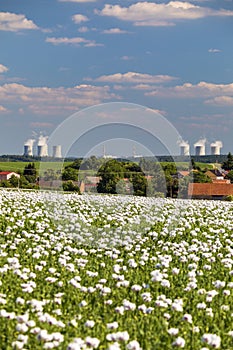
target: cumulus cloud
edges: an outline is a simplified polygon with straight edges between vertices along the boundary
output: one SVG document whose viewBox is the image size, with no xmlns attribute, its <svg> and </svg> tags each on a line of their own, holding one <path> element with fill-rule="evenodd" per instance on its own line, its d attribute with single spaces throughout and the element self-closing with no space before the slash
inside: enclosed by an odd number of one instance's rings
<svg viewBox="0 0 233 350">
<path fill-rule="evenodd" d="M 0 65 L 0 74 L 3 73 L 7 72 L 8 70 L 9 69 L 5 66 L 1 64 Z"/>
<path fill-rule="evenodd" d="M 176 78 L 168 75 L 155 75 L 145 74 L 134 72 L 129 72 L 122 74 L 123 73 L 118 73 L 110 75 L 105 75 L 98 77 L 98 78 L 94 80 L 100 82 L 117 83 L 162 83 L 171 81 L 178 78 Z M 86 78 L 86 80 L 91 80 L 90 78 Z"/>
<path fill-rule="evenodd" d="M 217 84 L 205 82 L 200 82 L 197 84 L 186 83 L 180 86 L 168 87 L 166 88 L 162 86 L 155 87 L 152 91 L 145 92 L 145 96 L 157 97 L 164 98 L 179 98 L 183 99 L 190 98 L 204 99 L 204 103 L 210 105 L 229 106 L 233 106 L 233 83 L 227 84 Z"/>
<path fill-rule="evenodd" d="M 140 2 L 133 4 L 128 7 L 121 7 L 120 5 L 116 5 L 106 4 L 101 11 L 95 10 L 96 13 L 102 16 L 109 16 L 117 18 L 121 20 L 133 22 L 135 26 L 168 26 L 175 25 L 175 22 L 181 20 L 193 20 L 202 18 L 210 16 L 233 16 L 233 11 L 227 10 L 222 9 L 218 10 L 206 7 L 202 7 L 188 2 L 175 1 L 171 1 L 168 3 Z"/>
<path fill-rule="evenodd" d="M 86 38 L 78 37 L 69 38 L 67 37 L 57 37 L 59 38 L 51 37 L 47 37 L 45 41 L 54 45 L 66 44 L 67 45 L 74 45 L 78 46 L 82 45 L 86 47 L 90 47 L 103 46 L 102 44 L 96 43 L 95 41 L 84 39 Z"/>
<path fill-rule="evenodd" d="M 5 31 L 10 31 L 14 32 L 22 30 L 31 30 L 38 29 L 37 25 L 31 20 L 29 20 L 22 14 L 17 14 L 6 12 L 0 12 L 0 30 Z"/>
<path fill-rule="evenodd" d="M 102 33 L 107 34 L 125 34 L 130 32 L 123 30 L 119 28 L 110 28 L 112 29 L 107 29 L 102 31 Z"/>
<path fill-rule="evenodd" d="M 89 21 L 88 17 L 84 15 L 80 14 L 76 14 L 72 16 L 72 19 L 74 23 L 78 24 L 84 22 Z"/>
<path fill-rule="evenodd" d="M 29 87 L 21 84 L 13 83 L 11 84 L 5 84 L 0 87 L 0 100 L 4 100 L 6 104 L 17 105 L 20 109 L 24 111 L 28 110 L 35 114 L 42 114 L 46 115 L 59 114 L 76 111 L 81 108 L 95 104 L 98 104 L 107 100 L 118 99 L 120 97 L 111 92 L 109 86 L 99 86 L 82 84 L 69 88 L 60 87 L 56 88 L 42 87 Z"/>
<path fill-rule="evenodd" d="M 220 106 L 233 106 L 233 96 L 217 96 L 217 97 L 205 101 L 206 104 Z"/>
</svg>

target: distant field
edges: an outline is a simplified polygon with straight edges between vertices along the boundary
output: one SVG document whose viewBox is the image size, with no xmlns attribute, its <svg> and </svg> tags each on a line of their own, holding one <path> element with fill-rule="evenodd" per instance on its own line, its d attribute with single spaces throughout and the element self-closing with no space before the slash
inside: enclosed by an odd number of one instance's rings
<svg viewBox="0 0 233 350">
<path fill-rule="evenodd" d="M 0 162 L 0 171 L 5 171 L 22 172 L 27 164 L 31 163 L 29 162 Z M 55 171 L 61 168 L 61 162 L 34 162 L 37 170 L 38 172 L 41 164 L 42 164 L 43 170 L 53 169 Z M 185 162 L 176 162 L 177 166 L 179 170 L 186 169 L 188 169 L 189 163 Z M 202 169 L 207 168 L 211 169 L 213 168 L 213 164 L 205 163 L 201 163 L 197 162 L 196 165 L 200 167 Z M 82 171 L 88 175 L 93 175 L 93 170 L 89 170 L 91 171 Z M 64 162 L 63 166 L 65 167 L 66 166 L 72 163 L 73 162 Z"/>
<path fill-rule="evenodd" d="M 31 162 L 0 162 L 0 171 L 6 171 L 21 172 L 24 170 L 25 166 L 29 164 Z M 61 167 L 61 162 L 34 162 L 37 170 L 39 172 L 40 164 L 42 164 L 44 170 L 45 169 L 51 169 L 56 170 Z M 73 162 L 66 162 L 65 161 L 64 166 L 66 166 L 72 163 Z"/>
</svg>

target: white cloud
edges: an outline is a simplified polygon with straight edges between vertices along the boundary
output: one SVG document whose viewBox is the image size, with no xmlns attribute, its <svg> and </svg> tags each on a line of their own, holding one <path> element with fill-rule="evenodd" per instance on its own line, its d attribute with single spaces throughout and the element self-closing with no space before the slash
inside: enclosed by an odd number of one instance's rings
<svg viewBox="0 0 233 350">
<path fill-rule="evenodd" d="M 73 19 L 74 23 L 78 24 L 80 23 L 89 21 L 88 17 L 84 15 L 80 14 L 76 14 L 72 16 L 72 21 Z"/>
<path fill-rule="evenodd" d="M 107 34 L 125 34 L 130 32 L 123 30 L 122 30 L 119 28 L 110 28 L 112 29 L 107 29 L 102 31 L 102 33 Z"/>
<path fill-rule="evenodd" d="M 95 41 L 84 39 L 86 38 L 78 37 L 69 38 L 65 37 L 57 37 L 59 38 L 52 37 L 48 37 L 47 39 L 46 37 L 46 42 L 51 43 L 54 45 L 66 44 L 67 45 L 73 45 L 80 46 L 82 43 L 84 47 L 89 47 L 104 46 L 101 44 L 95 42 Z"/>
<path fill-rule="evenodd" d="M 180 86 L 168 87 L 166 88 L 161 86 L 155 87 L 153 91 L 145 92 L 145 96 L 157 97 L 164 98 L 169 98 L 188 99 L 186 98 L 195 99 L 203 99 L 205 104 L 209 105 L 220 106 L 233 106 L 233 83 L 227 84 L 216 84 L 204 82 L 201 82 L 197 84 L 186 83 Z"/>
<path fill-rule="evenodd" d="M 5 66 L 1 64 L 0 65 L 0 74 L 3 73 L 7 72 L 8 70 L 9 69 Z"/>
<path fill-rule="evenodd" d="M 60 2 L 68 2 L 81 3 L 96 2 L 96 0 L 57 0 Z"/>
<path fill-rule="evenodd" d="M 76 111 L 87 106 L 90 106 L 101 103 L 107 100 L 114 100 L 119 99 L 119 96 L 111 92 L 109 86 L 99 86 L 82 84 L 69 88 L 60 87 L 56 88 L 42 87 L 30 87 L 20 84 L 13 83 L 15 84 L 7 84 L 0 86 L 0 100 L 4 100 L 5 104 L 13 105 L 17 105 L 18 109 L 25 112 L 29 111 L 35 114 L 54 115 L 68 113 Z"/>
<path fill-rule="evenodd" d="M 222 51 L 220 50 L 221 49 L 211 48 L 207 51 L 210 53 L 218 53 Z"/>
<path fill-rule="evenodd" d="M 100 82 L 119 83 L 162 83 L 166 82 L 171 81 L 178 78 L 176 78 L 168 75 L 153 75 L 145 74 L 134 72 L 129 72 L 122 74 L 123 73 L 118 73 L 110 75 L 105 75 L 98 77 L 98 78 L 94 80 Z M 88 78 L 85 80 L 90 80 L 92 79 Z"/>
<path fill-rule="evenodd" d="M 217 96 L 217 97 L 205 101 L 206 104 L 220 106 L 233 106 L 233 96 Z"/>
<path fill-rule="evenodd" d="M 31 20 L 29 20 L 22 14 L 17 14 L 6 12 L 0 12 L 0 30 L 5 31 L 10 31 L 14 32 L 22 30 L 29 30 L 38 29 L 37 25 Z"/>
<path fill-rule="evenodd" d="M 188 2 L 175 1 L 171 1 L 168 3 L 140 2 L 133 4 L 128 7 L 122 7 L 119 5 L 114 5 L 106 4 L 101 11 L 95 10 L 96 13 L 102 16 L 108 16 L 115 17 L 121 20 L 133 22 L 135 26 L 168 26 L 175 25 L 175 22 L 179 20 L 193 20 L 210 16 L 233 16 L 233 11 L 225 10 L 223 9 L 217 10 L 206 7 L 197 6 Z"/>
</svg>

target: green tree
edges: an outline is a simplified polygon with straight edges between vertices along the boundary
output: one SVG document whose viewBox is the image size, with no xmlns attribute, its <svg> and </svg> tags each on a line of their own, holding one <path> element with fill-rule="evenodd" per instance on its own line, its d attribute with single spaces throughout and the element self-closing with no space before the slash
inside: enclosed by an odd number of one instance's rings
<svg viewBox="0 0 233 350">
<path fill-rule="evenodd" d="M 192 180 L 190 180 L 194 183 L 210 183 L 212 182 L 211 178 L 204 173 L 205 172 L 199 171 L 193 171 L 192 174 Z"/>
<path fill-rule="evenodd" d="M 77 169 L 71 168 L 72 167 L 69 167 L 65 168 L 62 174 L 62 180 L 65 181 L 71 180 L 76 181 L 78 181 L 78 173 Z"/>
<path fill-rule="evenodd" d="M 230 180 L 231 183 L 233 183 L 233 170 L 229 171 L 225 178 L 229 180 Z"/>
<path fill-rule="evenodd" d="M 227 156 L 227 160 L 223 162 L 222 167 L 225 170 L 233 170 L 233 155 L 229 152 Z"/>
<path fill-rule="evenodd" d="M 36 171 L 35 163 L 30 163 L 26 165 L 24 169 L 23 174 L 28 181 L 28 182 L 33 183 L 35 183 L 37 178 L 37 169 Z"/>
<path fill-rule="evenodd" d="M 80 190 L 78 186 L 73 183 L 73 182 L 69 180 L 70 181 L 63 182 L 63 190 L 66 191 L 72 192 L 76 192 L 80 194 Z"/>
<path fill-rule="evenodd" d="M 136 172 L 132 174 L 131 180 L 133 187 L 134 195 L 139 196 L 146 196 L 147 192 L 147 181 L 143 173 Z"/>
<path fill-rule="evenodd" d="M 97 191 L 100 193 L 105 193 L 116 194 L 117 190 L 116 186 L 119 181 L 124 178 L 124 166 L 116 160 L 112 159 L 107 162 L 101 166 L 97 174 L 99 177 L 100 175 L 100 181 L 97 186 Z"/>
</svg>

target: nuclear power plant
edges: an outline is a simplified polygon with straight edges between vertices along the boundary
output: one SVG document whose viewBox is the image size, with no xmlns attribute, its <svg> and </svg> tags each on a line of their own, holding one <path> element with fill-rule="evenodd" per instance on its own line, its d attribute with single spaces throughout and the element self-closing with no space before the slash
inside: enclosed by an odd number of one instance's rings
<svg viewBox="0 0 233 350">
<path fill-rule="evenodd" d="M 47 140 L 48 140 L 48 137 L 46 136 L 40 135 L 38 139 L 37 146 L 37 152 L 34 152 L 34 148 L 33 146 L 36 141 L 35 139 L 28 139 L 24 144 L 24 156 L 30 156 L 47 157 L 49 156 Z M 54 145 L 52 151 L 52 157 L 55 158 L 62 158 L 62 154 L 61 145 Z"/>
<path fill-rule="evenodd" d="M 179 142 L 180 150 L 180 155 L 183 156 L 189 156 L 190 154 L 190 147 L 187 141 L 183 141 L 183 140 Z"/>
<path fill-rule="evenodd" d="M 210 146 L 210 153 L 206 152 L 206 145 L 207 141 L 204 137 L 203 139 L 199 139 L 195 144 L 194 142 L 194 155 L 197 156 L 214 155 L 219 155 L 221 154 L 221 150 L 223 146 L 222 142 L 220 141 L 216 141 L 211 143 Z M 180 155 L 182 156 L 186 156 L 190 155 L 190 146 L 188 142 L 188 141 L 181 140 L 177 143 L 179 143 L 180 149 Z"/>
<path fill-rule="evenodd" d="M 62 158 L 61 147 L 61 145 L 56 145 L 58 146 L 53 146 L 53 156 L 52 154 L 53 158 Z"/>
<path fill-rule="evenodd" d="M 221 149 L 223 146 L 222 142 L 221 141 L 217 141 L 213 143 L 211 143 L 211 155 L 220 155 L 221 151 Z"/>
<path fill-rule="evenodd" d="M 27 156 L 33 156 L 33 145 L 35 141 L 36 140 L 30 139 L 26 141 L 24 145 L 24 155 Z"/>
</svg>

